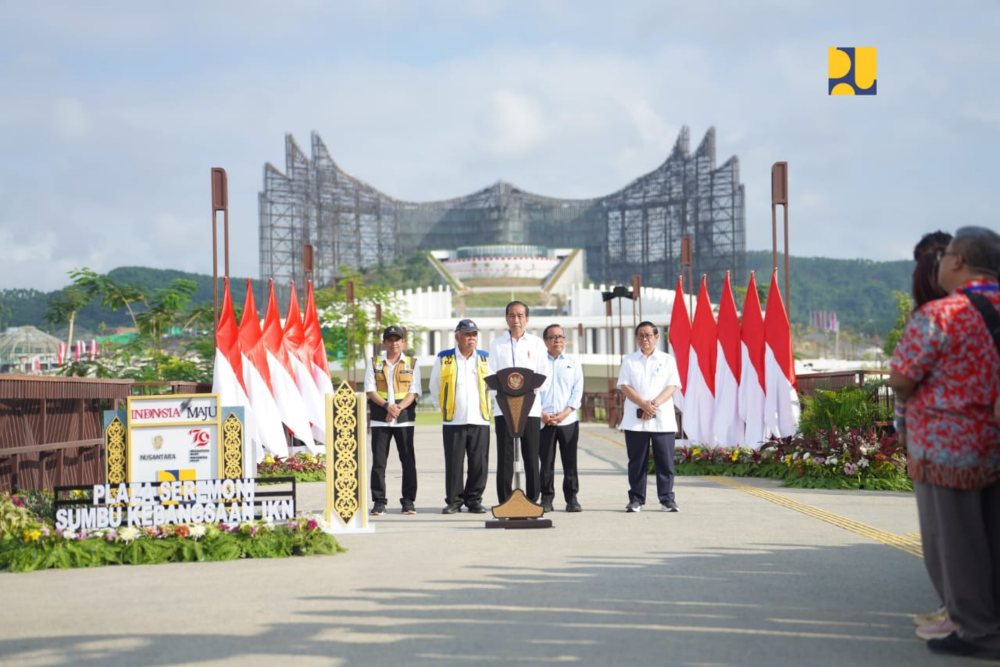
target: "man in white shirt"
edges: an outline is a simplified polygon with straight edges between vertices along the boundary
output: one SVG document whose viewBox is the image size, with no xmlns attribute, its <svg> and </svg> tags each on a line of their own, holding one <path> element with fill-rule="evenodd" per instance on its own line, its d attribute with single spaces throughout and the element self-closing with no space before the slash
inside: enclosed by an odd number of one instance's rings
<svg viewBox="0 0 1000 667">
<path fill-rule="evenodd" d="M 547 375 L 549 379 L 548 387 L 538 395 L 542 405 L 540 443 L 540 471 L 541 503 L 545 511 L 553 511 L 555 471 L 554 467 L 557 444 L 559 448 L 563 471 L 563 490 L 567 512 L 581 512 L 582 508 L 577 499 L 579 488 L 577 465 L 577 449 L 579 434 L 578 411 L 582 401 L 584 379 L 582 369 L 576 359 L 564 353 L 565 336 L 560 324 L 551 324 L 543 331 L 543 339 L 547 348 Z"/>
<path fill-rule="evenodd" d="M 491 373 L 510 367 L 523 367 L 544 375 L 547 371 L 547 350 L 541 338 L 526 331 L 529 314 L 529 306 L 519 301 L 512 301 L 506 306 L 505 316 L 509 331 L 493 341 L 490 347 L 489 362 Z M 541 402 L 536 395 L 547 388 L 550 379 L 546 378 L 545 383 L 536 390 L 535 400 L 528 414 L 527 421 L 521 441 L 521 452 L 525 475 L 525 496 L 532 501 L 537 501 L 540 493 L 539 474 L 539 446 Z M 494 401 L 495 429 L 497 440 L 497 477 L 496 482 L 498 502 L 504 503 L 511 494 L 514 470 L 514 450 L 513 437 L 508 434 L 506 424 L 498 405 Z"/>
<path fill-rule="evenodd" d="M 415 420 L 415 404 L 421 392 L 421 379 L 419 369 L 413 358 L 403 355 L 404 332 L 399 326 L 388 326 L 382 334 L 382 354 L 372 359 L 366 370 L 364 385 L 369 404 L 371 428 L 372 467 L 370 484 L 373 503 L 372 516 L 384 515 L 387 503 L 385 476 L 390 440 L 394 439 L 403 471 L 401 504 L 403 515 L 415 515 L 415 499 L 417 491 L 417 477 L 413 439 Z"/>
<path fill-rule="evenodd" d="M 676 363 L 671 355 L 657 349 L 659 331 L 652 322 L 645 321 L 636 326 L 635 335 L 637 350 L 623 359 L 617 384 L 625 398 L 622 421 L 619 427 L 625 434 L 628 458 L 629 500 L 626 512 L 640 512 L 645 502 L 649 450 L 652 445 L 657 482 L 657 491 L 662 511 L 678 512 L 673 489 L 674 471 L 674 441 L 677 428 L 672 396 L 681 385 Z"/>
<path fill-rule="evenodd" d="M 484 379 L 490 374 L 487 351 L 477 349 L 479 331 L 474 321 L 463 318 L 455 329 L 456 348 L 441 351 L 437 356 L 431 373 L 429 391 L 435 406 L 441 412 L 443 420 L 442 432 L 444 445 L 446 506 L 442 510 L 443 515 L 459 513 L 463 503 L 471 513 L 486 513 L 482 501 L 488 475 L 489 425 L 493 408 Z M 463 485 L 463 469 L 465 456 L 468 455 L 468 474 Z"/>
</svg>

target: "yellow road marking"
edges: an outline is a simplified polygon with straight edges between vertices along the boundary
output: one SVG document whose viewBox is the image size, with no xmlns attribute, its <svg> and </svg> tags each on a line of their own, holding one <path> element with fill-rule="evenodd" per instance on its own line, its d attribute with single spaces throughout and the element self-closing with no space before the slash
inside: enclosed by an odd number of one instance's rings
<svg viewBox="0 0 1000 667">
<path fill-rule="evenodd" d="M 919 533 L 908 533 L 900 535 L 879 529 L 864 523 L 847 518 L 766 490 L 740 483 L 731 478 L 711 476 L 708 478 L 720 484 L 756 496 L 773 503 L 818 519 L 875 541 L 898 549 L 915 556 L 922 558 L 922 547 Z M 623 450 L 623 444 L 611 438 L 589 430 L 588 435 L 601 439 Z"/>
<path fill-rule="evenodd" d="M 864 523 L 853 520 L 763 489 L 743 484 L 730 478 L 713 476 L 708 478 L 720 484 L 758 497 L 773 503 L 818 519 L 875 541 L 898 549 L 915 556 L 922 557 L 921 541 L 907 535 L 900 535 L 879 529 Z"/>
</svg>

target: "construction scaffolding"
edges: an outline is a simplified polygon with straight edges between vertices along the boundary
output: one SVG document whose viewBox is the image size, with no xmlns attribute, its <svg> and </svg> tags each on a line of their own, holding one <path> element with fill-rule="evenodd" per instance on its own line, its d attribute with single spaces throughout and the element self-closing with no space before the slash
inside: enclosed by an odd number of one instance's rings
<svg viewBox="0 0 1000 667">
<path fill-rule="evenodd" d="M 641 275 L 645 286 L 673 288 L 679 272 L 681 238 L 691 235 L 693 275 L 707 274 L 715 294 L 727 269 L 740 281 L 745 277 L 744 191 L 735 155 L 716 168 L 714 127 L 709 129 L 694 155 L 689 152 L 689 130 L 682 129 L 670 155 L 662 165 L 613 194 L 593 199 L 556 199 L 525 192 L 503 181 L 467 196 L 442 201 L 412 202 L 397 200 L 346 173 L 335 163 L 317 132 L 311 134 L 311 158 L 307 158 L 290 135 L 286 135 L 286 173 L 267 163 L 264 170 L 264 190 L 260 194 L 260 275 L 287 286 L 289 280 L 303 282 L 302 245 L 314 245 L 314 282 L 321 287 L 335 282 L 343 266 L 364 269 L 386 264 L 414 252 L 492 244 L 519 244 L 584 248 L 588 278 L 602 283 L 629 283 L 633 274 Z"/>
</svg>

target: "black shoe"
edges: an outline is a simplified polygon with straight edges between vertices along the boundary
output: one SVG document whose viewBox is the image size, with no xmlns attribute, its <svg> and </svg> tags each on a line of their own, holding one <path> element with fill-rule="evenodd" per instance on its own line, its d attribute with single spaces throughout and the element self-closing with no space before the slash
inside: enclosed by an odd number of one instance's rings
<svg viewBox="0 0 1000 667">
<path fill-rule="evenodd" d="M 678 512 L 679 508 L 675 501 L 671 500 L 661 504 L 661 510 L 668 512 Z"/>
<path fill-rule="evenodd" d="M 460 513 L 461 509 L 461 506 L 452 505 L 448 505 L 442 509 L 441 514 L 453 514 Z"/>
<path fill-rule="evenodd" d="M 631 501 L 626 507 L 626 512 L 631 513 L 637 513 L 642 511 L 642 505 L 637 501 Z"/>
<path fill-rule="evenodd" d="M 554 510 L 553 504 L 551 500 L 542 500 L 541 505 L 544 512 L 553 512 Z"/>
<path fill-rule="evenodd" d="M 468 513 L 481 514 L 486 513 L 487 510 L 485 508 L 480 502 L 474 502 L 467 505 Z"/>
<path fill-rule="evenodd" d="M 373 516 L 380 516 L 384 514 L 386 509 L 386 503 L 375 502 L 370 513 L 372 517 Z"/>
<path fill-rule="evenodd" d="M 958 636 L 956 632 L 952 633 L 942 638 L 936 639 L 931 639 L 926 642 L 928 649 L 935 653 L 962 656 L 966 656 L 996 660 L 1000 659 L 1000 650 L 994 650 L 982 648 L 965 640 Z"/>
<path fill-rule="evenodd" d="M 579 502 L 575 499 L 567 502 L 566 509 L 567 512 L 581 512 L 582 508 Z"/>
<path fill-rule="evenodd" d="M 406 502 L 402 504 L 402 514 L 407 515 L 414 515 L 418 512 L 416 512 L 414 503 L 410 502 Z"/>
</svg>

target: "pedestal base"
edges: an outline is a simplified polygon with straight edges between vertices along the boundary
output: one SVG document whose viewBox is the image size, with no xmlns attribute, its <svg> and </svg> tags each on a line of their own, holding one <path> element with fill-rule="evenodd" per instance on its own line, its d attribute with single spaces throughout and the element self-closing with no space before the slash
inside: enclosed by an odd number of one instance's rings
<svg viewBox="0 0 1000 667">
<path fill-rule="evenodd" d="M 531 518 L 514 518 L 510 519 L 504 519 L 488 520 L 484 523 L 486 528 L 515 529 L 551 528 L 553 525 L 550 519 L 539 518 L 535 519 Z"/>
</svg>

